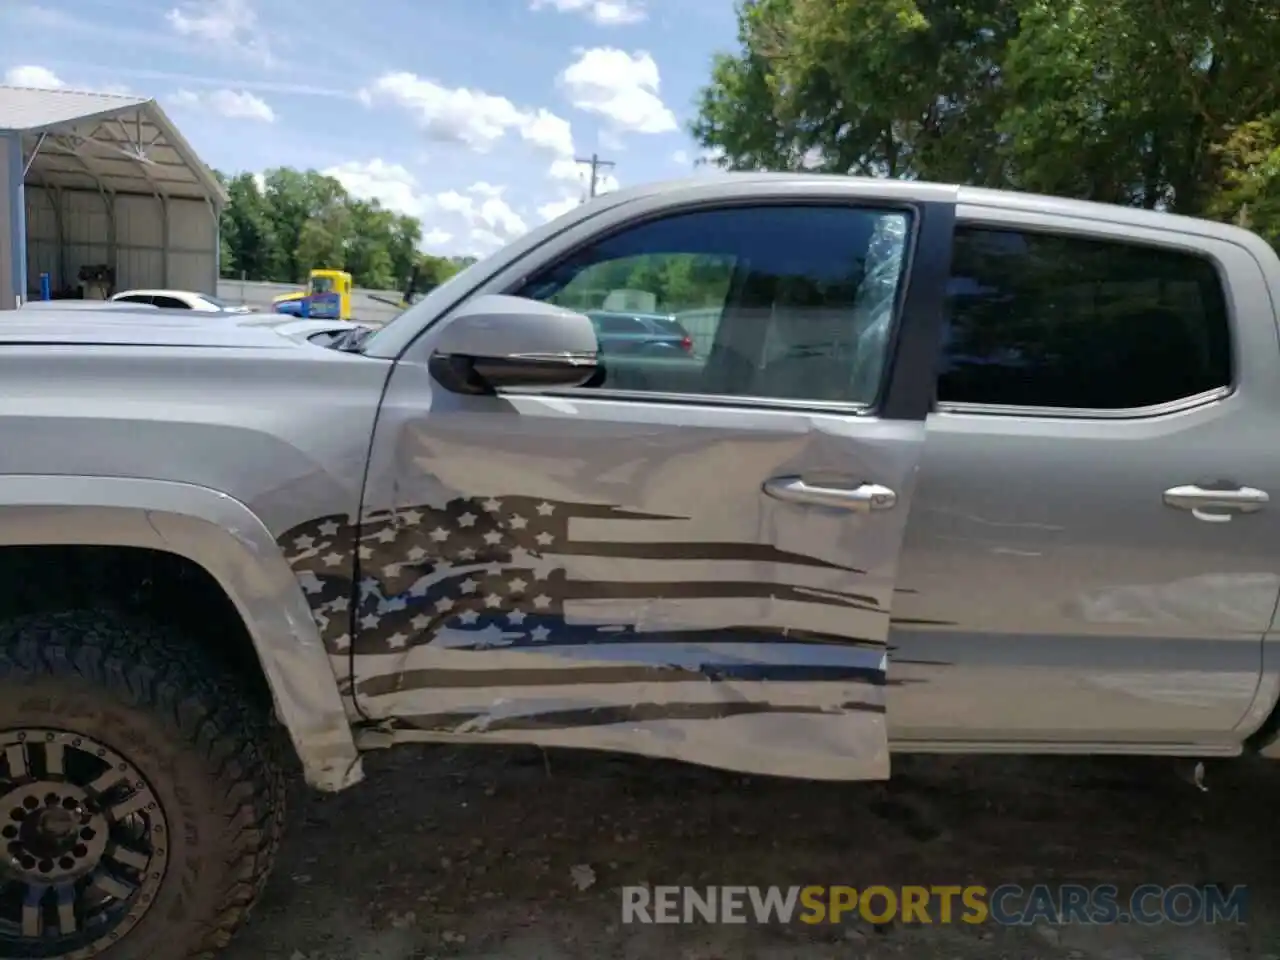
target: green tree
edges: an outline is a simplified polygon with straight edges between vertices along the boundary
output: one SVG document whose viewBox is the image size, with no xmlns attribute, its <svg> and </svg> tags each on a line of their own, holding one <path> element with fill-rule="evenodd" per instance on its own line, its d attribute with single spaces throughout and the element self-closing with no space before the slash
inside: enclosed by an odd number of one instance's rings
<svg viewBox="0 0 1280 960">
<path fill-rule="evenodd" d="M 1277 183 L 1265 166 L 1280 100 L 1272 63 L 1280 38 L 1280 6 L 1264 0 L 741 0 L 737 51 L 718 56 L 691 131 L 730 168 L 811 169 L 998 186 L 1235 219 L 1246 202 L 1255 228 L 1269 236 L 1280 234 L 1270 200 Z"/>
</svg>

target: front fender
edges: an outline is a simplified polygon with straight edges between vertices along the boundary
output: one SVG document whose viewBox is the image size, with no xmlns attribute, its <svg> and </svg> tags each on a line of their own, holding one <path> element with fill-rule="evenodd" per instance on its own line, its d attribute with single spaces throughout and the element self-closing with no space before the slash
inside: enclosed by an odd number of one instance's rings
<svg viewBox="0 0 1280 960">
<path fill-rule="evenodd" d="M 238 610 L 250 634 L 268 682 L 278 716 L 287 729 L 300 758 L 308 784 L 320 790 L 335 792 L 363 779 L 360 759 L 331 665 L 300 586 L 266 526 L 244 503 L 207 487 L 169 481 L 103 477 L 0 475 L 0 546 L 61 545 L 138 547 L 173 552 L 199 565 L 217 581 Z"/>
</svg>

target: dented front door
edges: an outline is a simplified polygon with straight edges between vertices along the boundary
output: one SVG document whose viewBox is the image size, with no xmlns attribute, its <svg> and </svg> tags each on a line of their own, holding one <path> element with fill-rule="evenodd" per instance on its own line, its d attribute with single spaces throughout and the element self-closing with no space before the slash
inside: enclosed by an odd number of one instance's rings
<svg viewBox="0 0 1280 960">
<path fill-rule="evenodd" d="M 813 196 L 809 206 L 753 201 L 686 207 L 674 196 L 623 207 L 609 224 L 553 242 L 484 290 L 550 300 L 584 310 L 625 299 L 614 291 L 651 293 L 657 311 L 688 325 L 692 350 L 610 361 L 606 382 L 587 388 L 481 397 L 452 395 L 431 379 L 426 362 L 445 317 L 412 345 L 393 371 L 377 425 L 359 539 L 354 636 L 337 616 L 325 632 L 332 649 L 350 654 L 351 692 L 362 716 L 417 735 L 629 751 L 744 771 L 818 778 L 862 779 L 888 776 L 885 713 L 886 645 L 896 570 L 928 408 L 937 310 L 951 234 L 948 203 L 841 194 Z"/>
</svg>

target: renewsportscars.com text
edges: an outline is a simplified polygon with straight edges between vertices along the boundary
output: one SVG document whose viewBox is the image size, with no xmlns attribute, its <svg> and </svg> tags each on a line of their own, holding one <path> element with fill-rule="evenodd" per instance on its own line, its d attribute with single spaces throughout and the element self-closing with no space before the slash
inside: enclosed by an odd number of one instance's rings
<svg viewBox="0 0 1280 960">
<path fill-rule="evenodd" d="M 1038 922 L 1093 925 L 1122 923 L 1187 925 L 1246 922 L 1248 890 L 1244 887 L 1141 885 L 1124 896 L 1115 885 L 1090 886 L 1069 884 L 1024 886 L 1008 884 L 990 888 L 976 885 L 886 886 L 715 886 L 698 888 L 674 886 L 630 886 L 622 888 L 622 923 L 671 924 L 689 923 L 834 924 L 860 919 L 870 923 L 1027 925 Z"/>
</svg>

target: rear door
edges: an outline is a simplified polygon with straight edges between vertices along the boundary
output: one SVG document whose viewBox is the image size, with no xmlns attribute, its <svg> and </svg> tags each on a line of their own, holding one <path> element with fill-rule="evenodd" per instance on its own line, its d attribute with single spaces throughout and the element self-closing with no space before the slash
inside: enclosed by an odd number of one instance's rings
<svg viewBox="0 0 1280 960">
<path fill-rule="evenodd" d="M 352 694 L 362 714 L 422 739 L 472 738 L 637 752 L 745 771 L 837 780 L 888 776 L 884 689 L 888 679 L 886 643 L 899 555 L 924 437 L 951 237 L 954 192 L 915 185 L 817 181 L 785 187 L 729 184 L 636 199 L 553 238 L 476 292 L 517 294 L 589 311 L 600 308 L 614 289 L 650 291 L 662 313 L 709 310 L 706 355 L 663 360 L 609 357 L 603 382 L 574 390 L 514 391 L 487 397 L 451 395 L 432 379 L 426 365 L 445 315 L 411 345 L 393 370 L 375 433 L 358 549 L 360 586 L 352 636 L 343 611 L 325 631 L 332 650 L 351 652 Z"/>
</svg>

